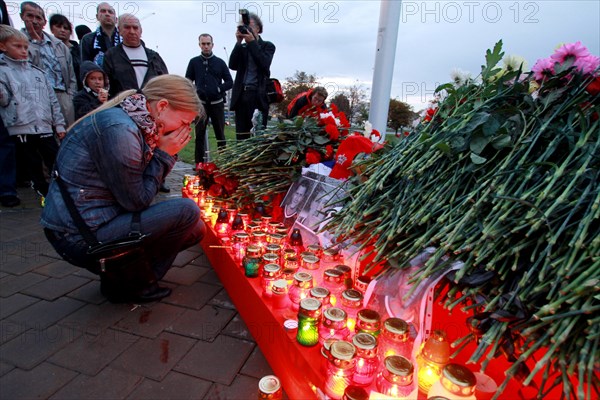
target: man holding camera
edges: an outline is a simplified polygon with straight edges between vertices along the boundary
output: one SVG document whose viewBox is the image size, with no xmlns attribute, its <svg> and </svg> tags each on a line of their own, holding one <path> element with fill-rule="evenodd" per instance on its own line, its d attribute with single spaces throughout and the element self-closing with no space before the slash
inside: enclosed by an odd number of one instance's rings
<svg viewBox="0 0 600 400">
<path fill-rule="evenodd" d="M 267 41 L 263 41 L 260 35 L 263 31 L 263 24 L 258 16 L 245 10 L 239 10 L 242 17 L 242 24 L 238 26 L 235 34 L 236 38 L 236 44 L 229 58 L 229 68 L 236 71 L 236 75 L 233 87 L 230 109 L 235 111 L 236 137 L 239 141 L 251 137 L 252 118 L 255 108 L 265 115 L 269 107 L 266 90 L 267 82 L 270 76 L 270 67 L 275 51 L 275 45 Z M 266 120 L 262 120 L 262 126 L 266 127 Z"/>
</svg>

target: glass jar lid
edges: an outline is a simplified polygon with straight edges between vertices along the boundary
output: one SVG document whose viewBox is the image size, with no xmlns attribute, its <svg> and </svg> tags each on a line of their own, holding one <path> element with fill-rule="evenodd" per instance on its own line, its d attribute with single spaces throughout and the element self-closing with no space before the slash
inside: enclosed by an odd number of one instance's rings
<svg viewBox="0 0 600 400">
<path fill-rule="evenodd" d="M 361 292 L 357 290 L 353 289 L 347 289 L 342 292 L 342 297 L 347 300 L 351 302 L 361 302 L 363 297 Z"/>
<path fill-rule="evenodd" d="M 246 252 L 248 255 L 257 256 L 259 255 L 261 250 L 260 247 L 259 247 L 255 245 L 250 245 L 246 248 Z"/>
<path fill-rule="evenodd" d="M 342 272 L 336 269 L 327 269 L 323 272 L 324 276 L 324 279 L 328 281 L 334 281 L 332 282 L 341 281 L 343 274 Z"/>
<path fill-rule="evenodd" d="M 378 312 L 374 310 L 370 309 L 361 309 L 357 314 L 357 320 L 372 325 L 378 324 L 380 321 L 380 316 Z"/>
<path fill-rule="evenodd" d="M 256 232 L 252 232 L 252 237 L 258 239 L 266 239 L 266 232 L 262 231 L 254 231 Z"/>
<path fill-rule="evenodd" d="M 319 258 L 313 254 L 302 255 L 302 260 L 304 263 L 315 264 L 319 262 Z"/>
<path fill-rule="evenodd" d="M 352 343 L 343 340 L 339 340 L 332 343 L 330 349 L 330 353 L 333 358 L 340 360 L 347 361 L 352 360 L 355 355 L 356 351 L 355 347 Z"/>
<path fill-rule="evenodd" d="M 442 376 L 441 383 L 447 390 L 456 395 L 463 396 L 469 396 L 473 394 L 477 380 L 473 372 L 466 367 L 459 364 L 451 363 L 442 368 Z"/>
<path fill-rule="evenodd" d="M 402 356 L 397 355 L 393 355 L 385 358 L 384 363 L 385 367 L 390 373 L 394 375 L 406 377 L 413 374 L 414 368 L 412 363 L 406 358 Z"/>
<path fill-rule="evenodd" d="M 347 319 L 347 314 L 343 309 L 336 307 L 330 307 L 325 310 L 323 314 L 324 318 L 331 321 L 335 322 L 339 322 L 343 321 Z"/>
<path fill-rule="evenodd" d="M 313 298 L 321 299 L 325 298 L 330 295 L 330 291 L 326 288 L 322 287 L 315 287 L 311 289 L 310 294 Z"/>
<path fill-rule="evenodd" d="M 279 260 L 279 256 L 277 254 L 271 253 L 267 253 L 263 255 L 263 260 L 267 262 L 268 263 L 275 263 Z"/>
<path fill-rule="evenodd" d="M 409 331 L 409 327 L 407 323 L 403 320 L 399 318 L 392 317 L 385 320 L 383 324 L 384 330 L 392 334 L 397 335 L 408 335 Z"/>
<path fill-rule="evenodd" d="M 264 272 L 269 274 L 274 275 L 278 273 L 281 269 L 281 267 L 277 264 L 273 263 L 269 263 L 269 264 L 264 265 Z"/>
<path fill-rule="evenodd" d="M 278 294 L 283 294 L 286 292 L 287 288 L 287 281 L 284 279 L 278 279 L 273 282 L 272 288 L 271 288 L 273 293 Z"/>
<path fill-rule="evenodd" d="M 312 276 L 310 273 L 304 272 L 298 272 L 294 274 L 294 280 L 301 283 L 303 282 L 307 282 L 312 281 Z"/>
<path fill-rule="evenodd" d="M 262 393 L 267 394 L 273 394 L 281 389 L 281 384 L 279 379 L 274 375 L 267 375 L 262 378 L 259 382 L 259 389 Z"/>
<path fill-rule="evenodd" d="M 364 350 L 374 350 L 377 346 L 377 339 L 372 335 L 368 333 L 356 333 L 352 339 L 352 343 L 358 348 Z"/>
<path fill-rule="evenodd" d="M 308 311 L 314 311 L 318 310 L 321 306 L 321 302 L 314 298 L 305 298 L 301 300 L 299 305 L 300 309 Z"/>
</svg>

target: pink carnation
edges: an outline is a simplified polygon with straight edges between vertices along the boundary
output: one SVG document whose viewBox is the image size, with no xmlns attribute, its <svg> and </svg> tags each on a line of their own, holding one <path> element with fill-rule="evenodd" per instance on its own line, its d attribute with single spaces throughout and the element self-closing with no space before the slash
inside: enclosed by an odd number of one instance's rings
<svg viewBox="0 0 600 400">
<path fill-rule="evenodd" d="M 538 81 L 543 81 L 545 77 L 550 76 L 554 74 L 554 60 L 551 58 L 547 58 L 543 59 L 538 59 L 534 66 L 532 68 L 532 72 L 534 72 L 534 78 Z"/>
<path fill-rule="evenodd" d="M 574 65 L 578 70 L 584 74 L 589 74 L 594 72 L 600 65 L 600 58 L 592 55 L 587 56 L 589 57 L 582 57 L 575 60 Z"/>
<path fill-rule="evenodd" d="M 585 58 L 591 56 L 591 54 L 586 47 L 582 45 L 580 41 L 579 42 L 566 44 L 557 49 L 554 54 L 551 55 L 551 58 L 556 62 L 563 63 L 568 60 L 572 58 L 574 62 L 581 58 Z"/>
</svg>

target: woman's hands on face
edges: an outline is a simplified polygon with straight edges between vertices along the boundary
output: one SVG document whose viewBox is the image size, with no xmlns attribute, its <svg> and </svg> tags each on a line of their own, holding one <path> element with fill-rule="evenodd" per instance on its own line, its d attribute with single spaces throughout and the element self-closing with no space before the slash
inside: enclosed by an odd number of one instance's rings
<svg viewBox="0 0 600 400">
<path fill-rule="evenodd" d="M 171 132 L 167 132 L 159 135 L 157 147 L 164 151 L 172 156 L 178 153 L 182 149 L 190 142 L 191 138 L 191 125 L 183 125 Z"/>
</svg>

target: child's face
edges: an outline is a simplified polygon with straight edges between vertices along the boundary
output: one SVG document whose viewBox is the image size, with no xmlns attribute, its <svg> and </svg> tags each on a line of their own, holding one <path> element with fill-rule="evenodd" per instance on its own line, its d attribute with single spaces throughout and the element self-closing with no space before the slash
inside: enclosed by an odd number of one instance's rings
<svg viewBox="0 0 600 400">
<path fill-rule="evenodd" d="M 95 92 L 99 92 L 100 89 L 104 88 L 104 76 L 102 72 L 98 71 L 94 71 L 90 73 L 89 73 L 86 78 L 86 85 Z"/>
<path fill-rule="evenodd" d="M 28 60 L 28 52 L 29 42 L 26 40 L 10 38 L 3 43 L 0 43 L 0 50 L 4 52 L 7 56 L 15 60 Z"/>
</svg>

